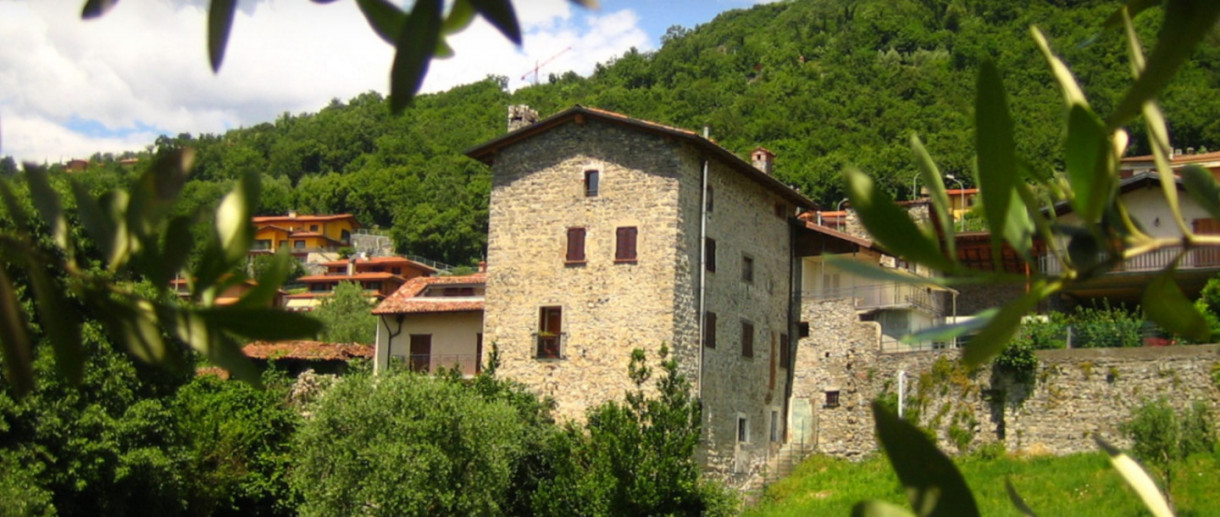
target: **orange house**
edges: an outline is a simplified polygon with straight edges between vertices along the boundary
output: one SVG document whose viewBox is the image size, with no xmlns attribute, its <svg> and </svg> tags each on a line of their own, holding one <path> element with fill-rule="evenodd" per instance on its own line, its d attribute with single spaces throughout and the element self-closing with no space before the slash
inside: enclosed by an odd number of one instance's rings
<svg viewBox="0 0 1220 517">
<path fill-rule="evenodd" d="M 281 216 L 262 216 L 253 218 L 256 231 L 251 253 L 276 253 L 281 247 L 289 246 L 294 256 L 316 251 L 333 251 L 350 244 L 352 230 L 361 227 L 352 214 L 318 215 L 300 215 L 294 212 Z"/>
<path fill-rule="evenodd" d="M 306 285 L 306 292 L 286 296 L 286 307 L 291 310 L 310 311 L 319 306 L 324 298 L 331 295 L 340 282 L 353 282 L 359 284 L 371 301 L 378 302 L 393 293 L 410 279 L 435 275 L 437 270 L 429 266 L 401 257 L 385 257 L 363 258 L 353 257 L 352 259 L 328 262 L 323 264 L 327 268 L 325 274 L 304 276 L 297 280 Z"/>
</svg>

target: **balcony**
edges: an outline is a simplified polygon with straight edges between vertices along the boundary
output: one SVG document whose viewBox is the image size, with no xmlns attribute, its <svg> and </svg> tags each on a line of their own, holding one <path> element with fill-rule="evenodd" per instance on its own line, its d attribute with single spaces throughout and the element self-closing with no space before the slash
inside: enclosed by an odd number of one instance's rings
<svg viewBox="0 0 1220 517">
<path fill-rule="evenodd" d="M 536 359 L 564 359 L 563 351 L 566 340 L 567 334 L 563 332 L 556 333 L 552 332 L 538 332 L 533 334 L 536 347 Z"/>
<path fill-rule="evenodd" d="M 1106 273 L 1129 273 L 1158 271 L 1170 265 L 1184 251 L 1180 245 L 1163 248 L 1128 259 L 1110 269 Z M 1179 270 L 1190 269 L 1220 269 L 1220 248 L 1196 248 L 1186 252 L 1178 263 Z M 1057 275 L 1063 273 L 1062 265 L 1054 256 L 1048 254 L 1039 258 L 1042 272 L 1048 275 Z M 1104 261 L 1107 257 L 1106 253 L 1101 253 L 1097 256 L 1099 261 Z"/>
<path fill-rule="evenodd" d="M 473 376 L 481 371 L 480 358 L 477 354 L 412 354 L 408 355 L 392 355 L 392 367 L 407 368 L 413 371 L 425 373 L 432 373 L 442 368 L 449 369 L 457 369 L 463 376 Z"/>
<path fill-rule="evenodd" d="M 941 289 L 933 286 L 924 286 L 896 283 L 884 283 L 832 289 L 825 289 L 801 292 L 802 299 L 808 301 L 835 299 L 851 299 L 856 310 L 868 310 L 890 308 L 912 308 L 924 311 L 939 317 L 945 315 L 945 305 Z"/>
</svg>

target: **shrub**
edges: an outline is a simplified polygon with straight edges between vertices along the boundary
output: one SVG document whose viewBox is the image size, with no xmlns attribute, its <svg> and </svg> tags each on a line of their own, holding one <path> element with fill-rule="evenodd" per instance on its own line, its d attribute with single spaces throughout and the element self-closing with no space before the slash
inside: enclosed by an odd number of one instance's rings
<svg viewBox="0 0 1220 517">
<path fill-rule="evenodd" d="M 1121 308 L 1111 306 L 1106 302 L 1098 307 L 1088 307 L 1078 306 L 1072 318 L 1072 346 L 1079 348 L 1109 348 L 1142 346 L 1141 332 L 1144 324 L 1143 320 L 1135 315 Z"/>
<path fill-rule="evenodd" d="M 314 416 L 301 427 L 296 440 L 297 461 L 291 477 L 304 499 L 299 509 L 302 515 L 487 515 L 504 513 L 503 502 L 507 500 L 518 460 L 525 456 L 526 426 L 512 405 L 503 399 L 488 400 L 460 382 L 405 372 L 392 372 L 377 376 L 359 375 L 344 378 L 320 397 L 314 408 Z"/>
</svg>

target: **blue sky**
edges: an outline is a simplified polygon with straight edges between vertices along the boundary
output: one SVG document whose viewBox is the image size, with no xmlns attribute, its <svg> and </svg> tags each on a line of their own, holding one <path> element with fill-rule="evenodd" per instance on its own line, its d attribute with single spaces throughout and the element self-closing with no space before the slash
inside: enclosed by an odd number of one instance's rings
<svg viewBox="0 0 1220 517">
<path fill-rule="evenodd" d="M 299 0 L 241 0 L 222 70 L 213 75 L 207 62 L 204 0 L 123 1 L 99 20 L 83 21 L 78 17 L 83 0 L 0 0 L 0 95 L 0 155 L 13 155 L 17 160 L 54 163 L 99 152 L 141 150 L 160 134 L 213 133 L 272 120 L 281 113 L 316 112 L 334 98 L 345 100 L 368 90 L 387 91 L 392 49 L 373 34 L 352 0 L 321 4 Z M 533 65 L 571 47 L 542 70 L 544 74 L 574 71 L 583 75 L 632 47 L 647 51 L 659 47 L 659 39 L 672 24 L 693 28 L 726 10 L 750 6 L 758 0 L 654 0 L 603 0 L 598 10 L 585 10 L 565 0 L 515 0 L 524 35 L 523 45 L 515 48 L 487 23 L 479 21 L 448 41 L 457 53 L 452 59 L 434 61 L 422 90 L 437 91 L 480 80 L 490 74 L 509 77 L 511 89 L 527 84 L 521 78 Z"/>
</svg>

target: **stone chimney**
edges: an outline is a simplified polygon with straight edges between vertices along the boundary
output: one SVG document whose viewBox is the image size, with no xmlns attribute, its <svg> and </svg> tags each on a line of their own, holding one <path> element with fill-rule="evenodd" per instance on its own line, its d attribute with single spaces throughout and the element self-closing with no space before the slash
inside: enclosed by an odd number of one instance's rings
<svg viewBox="0 0 1220 517">
<path fill-rule="evenodd" d="M 487 269 L 487 262 L 485 261 L 480 261 L 478 264 L 478 272 L 482 273 L 486 273 Z"/>
<path fill-rule="evenodd" d="M 774 153 L 762 147 L 758 147 L 752 152 L 751 157 L 753 166 L 764 173 L 768 175 L 772 174 L 774 158 Z"/>
<path fill-rule="evenodd" d="M 527 105 L 509 105 L 507 113 L 507 131 L 510 132 L 526 127 L 535 123 L 539 120 L 538 112 L 532 109 Z"/>
</svg>

